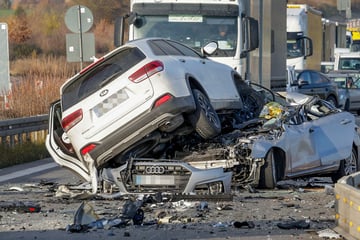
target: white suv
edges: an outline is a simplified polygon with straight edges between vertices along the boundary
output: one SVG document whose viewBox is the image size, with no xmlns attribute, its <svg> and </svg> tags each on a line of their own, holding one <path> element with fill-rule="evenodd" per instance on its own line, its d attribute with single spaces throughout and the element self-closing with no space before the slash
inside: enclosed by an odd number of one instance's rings
<svg viewBox="0 0 360 240">
<path fill-rule="evenodd" d="M 87 180 L 94 174 L 91 169 L 99 170 L 105 167 L 119 167 L 128 161 L 131 156 L 140 157 L 152 150 L 161 143 L 171 140 L 174 136 L 186 134 L 194 130 L 203 138 L 207 139 L 218 135 L 226 123 L 244 120 L 256 116 L 256 111 L 260 111 L 261 107 L 254 105 L 254 100 L 245 97 L 251 95 L 238 73 L 228 66 L 208 59 L 205 54 L 216 50 L 216 43 L 211 43 L 203 49 L 203 55 L 186 46 L 174 41 L 160 38 L 151 38 L 132 41 L 106 55 L 65 82 L 61 88 L 61 101 L 54 103 L 51 108 L 49 126 L 49 133 L 46 143 L 48 150 L 57 163 L 73 169 Z M 244 101 L 250 101 L 251 105 L 244 107 Z M 233 119 L 229 119 L 230 114 L 236 114 Z"/>
</svg>

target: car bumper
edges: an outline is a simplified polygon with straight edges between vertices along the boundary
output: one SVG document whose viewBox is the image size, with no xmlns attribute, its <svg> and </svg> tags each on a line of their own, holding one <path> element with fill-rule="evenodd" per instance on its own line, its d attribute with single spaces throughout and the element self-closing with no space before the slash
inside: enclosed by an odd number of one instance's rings
<svg viewBox="0 0 360 240">
<path fill-rule="evenodd" d="M 89 152 L 90 156 L 96 161 L 96 166 L 100 166 L 104 164 L 109 160 L 113 158 L 155 130 L 183 113 L 190 112 L 195 110 L 195 103 L 193 98 L 190 94 L 190 96 L 179 98 L 174 98 L 163 104 L 155 108 L 150 110 L 138 117 L 133 121 L 128 123 L 124 126 L 96 143 L 96 148 Z"/>
<path fill-rule="evenodd" d="M 160 188 L 162 192 L 184 193 L 200 193 L 203 191 L 213 194 L 226 193 L 230 193 L 231 187 L 232 172 L 224 172 L 224 168 L 200 169 L 196 168 L 182 161 L 158 159 L 154 162 L 154 159 L 143 159 L 133 159 L 127 163 L 118 168 L 105 168 L 102 172 L 102 178 L 104 181 L 115 182 L 119 189 L 119 191 L 123 194 L 154 193 L 159 191 Z M 130 168 L 132 169 L 128 177 L 128 164 L 131 164 Z"/>
</svg>

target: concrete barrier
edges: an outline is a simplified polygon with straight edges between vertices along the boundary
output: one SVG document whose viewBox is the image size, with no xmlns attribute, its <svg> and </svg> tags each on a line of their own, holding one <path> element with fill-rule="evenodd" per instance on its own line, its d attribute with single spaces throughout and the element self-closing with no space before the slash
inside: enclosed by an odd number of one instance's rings
<svg viewBox="0 0 360 240">
<path fill-rule="evenodd" d="M 336 226 L 334 230 L 343 236 L 348 240 L 360 240 L 360 172 L 358 172 L 347 176 L 346 176 L 338 180 L 338 181 L 335 185 L 335 208 L 336 212 L 335 216 Z"/>
</svg>

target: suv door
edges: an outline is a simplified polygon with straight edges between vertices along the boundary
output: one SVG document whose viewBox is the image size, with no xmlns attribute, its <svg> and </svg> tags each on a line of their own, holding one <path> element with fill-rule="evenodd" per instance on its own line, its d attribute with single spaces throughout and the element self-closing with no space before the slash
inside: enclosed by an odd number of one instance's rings
<svg viewBox="0 0 360 240">
<path fill-rule="evenodd" d="M 49 117 L 49 126 L 48 133 L 46 137 L 46 147 L 51 156 L 60 166 L 65 167 L 81 175 L 86 181 L 90 181 L 90 175 L 89 171 L 84 163 L 79 160 L 73 150 L 72 145 L 66 135 L 61 125 L 61 113 L 62 115 L 60 100 L 59 100 L 51 104 L 50 108 Z"/>
</svg>

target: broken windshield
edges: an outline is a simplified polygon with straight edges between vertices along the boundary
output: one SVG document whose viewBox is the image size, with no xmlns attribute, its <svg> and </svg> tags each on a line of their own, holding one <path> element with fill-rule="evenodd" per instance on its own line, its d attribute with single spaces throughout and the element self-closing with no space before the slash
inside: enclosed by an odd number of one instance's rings
<svg viewBox="0 0 360 240">
<path fill-rule="evenodd" d="M 213 57 L 235 56 L 237 40 L 237 17 L 210 17 L 198 15 L 191 16 L 187 15 L 170 15 L 168 16 L 141 16 L 142 21 L 142 25 L 134 28 L 134 39 L 149 37 L 161 37 L 178 41 L 194 49 L 199 52 L 202 46 L 211 41 L 218 41 L 219 50 Z"/>
</svg>

